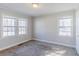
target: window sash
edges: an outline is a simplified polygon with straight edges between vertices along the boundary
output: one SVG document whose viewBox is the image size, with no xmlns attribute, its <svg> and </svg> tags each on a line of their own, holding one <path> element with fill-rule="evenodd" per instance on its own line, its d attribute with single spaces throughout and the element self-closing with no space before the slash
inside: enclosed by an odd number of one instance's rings
<svg viewBox="0 0 79 59">
<path fill-rule="evenodd" d="M 59 21 L 59 26 L 58 24 L 59 28 L 59 35 L 66 36 L 71 36 L 72 30 L 72 18 L 68 18 L 64 17 L 66 18 L 60 18 Z"/>
<path fill-rule="evenodd" d="M 60 30 L 59 35 L 66 36 L 71 36 L 71 32 L 61 32 Z"/>
<path fill-rule="evenodd" d="M 15 26 L 15 18 L 11 18 L 7 17 L 9 18 L 4 17 L 3 19 L 3 23 L 2 26 Z"/>
<path fill-rule="evenodd" d="M 15 35 L 18 34 L 19 35 L 19 34 L 27 34 L 26 32 L 28 31 L 26 29 L 27 29 L 27 22 L 26 19 L 22 19 L 22 18 L 16 18 L 11 16 L 3 16 L 3 21 L 2 21 L 2 33 L 3 33 L 3 36 L 12 36 L 12 35 Z M 13 33 L 11 34 L 11 33 Z M 17 31 L 17 32 L 16 31 Z M 16 32 L 16 33 L 15 32 Z"/>
<path fill-rule="evenodd" d="M 63 19 L 59 19 L 59 26 L 72 26 L 72 18 L 66 18 L 68 19 L 61 18 Z"/>
<path fill-rule="evenodd" d="M 15 32 L 3 32 L 3 36 L 11 36 L 15 35 Z"/>
<path fill-rule="evenodd" d="M 60 26 L 59 31 L 70 31 L 71 32 L 72 31 L 71 27 L 61 27 Z"/>
<path fill-rule="evenodd" d="M 3 27 L 3 31 L 8 32 L 15 32 L 15 27 Z"/>
<path fill-rule="evenodd" d="M 26 21 L 22 20 L 24 21 L 20 21 L 20 19 L 18 22 L 18 26 L 21 26 L 26 27 Z"/>
<path fill-rule="evenodd" d="M 19 27 L 19 34 L 25 34 L 26 32 L 26 28 L 24 27 Z"/>
<path fill-rule="evenodd" d="M 27 30 L 26 31 L 27 27 L 27 24 L 26 19 L 22 19 L 22 18 L 18 20 L 18 33 L 19 35 L 24 34 L 26 34 Z"/>
</svg>

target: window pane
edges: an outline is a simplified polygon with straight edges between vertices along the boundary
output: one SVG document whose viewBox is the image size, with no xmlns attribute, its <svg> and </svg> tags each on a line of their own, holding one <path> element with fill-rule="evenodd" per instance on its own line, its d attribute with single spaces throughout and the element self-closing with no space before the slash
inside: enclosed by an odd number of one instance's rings
<svg viewBox="0 0 79 59">
<path fill-rule="evenodd" d="M 15 31 L 15 27 L 3 27 L 3 31 L 8 32 L 14 32 Z"/>
<path fill-rule="evenodd" d="M 59 26 L 63 26 L 64 24 L 64 20 L 59 20 Z"/>
<path fill-rule="evenodd" d="M 72 24 L 71 19 L 65 19 L 64 22 L 64 26 L 72 26 Z"/>
<path fill-rule="evenodd" d="M 18 26 L 26 26 L 26 22 L 21 20 L 22 21 L 18 21 Z"/>
<path fill-rule="evenodd" d="M 64 32 L 60 31 L 59 34 L 61 36 L 71 36 L 71 33 L 69 32 Z"/>
<path fill-rule="evenodd" d="M 19 34 L 26 34 L 26 30 L 27 26 L 26 28 L 27 24 L 27 20 L 26 22 L 27 19 L 21 18 L 18 19 L 18 24 Z"/>
<path fill-rule="evenodd" d="M 72 26 L 72 21 L 71 23 L 72 19 L 60 19 L 59 22 L 59 26 Z"/>
<path fill-rule="evenodd" d="M 7 26 L 7 19 L 4 19 L 3 17 L 3 26 Z"/>
<path fill-rule="evenodd" d="M 19 34 L 25 34 L 26 32 L 26 31 L 25 27 L 20 27 L 19 30 Z"/>
<path fill-rule="evenodd" d="M 3 27 L 3 36 L 8 36 L 15 35 L 15 32 L 14 27 Z"/>
<path fill-rule="evenodd" d="M 15 35 L 15 31 L 14 31 L 14 28 L 11 28 L 9 27 L 9 28 L 8 27 L 4 27 L 4 29 L 3 29 L 3 36 L 12 36 L 12 35 Z M 6 29 L 6 28 L 8 28 Z"/>
<path fill-rule="evenodd" d="M 14 19 L 12 18 L 5 18 L 7 17 L 3 18 L 3 26 L 15 26 L 14 22 L 15 24 L 15 17 Z"/>
<path fill-rule="evenodd" d="M 67 31 L 71 32 L 71 28 L 69 27 L 62 27 L 58 30 L 61 31 L 67 32 Z"/>
<path fill-rule="evenodd" d="M 9 36 L 15 35 L 15 32 L 7 32 L 8 33 L 8 37 Z"/>
<path fill-rule="evenodd" d="M 25 31 L 21 31 L 21 32 L 18 33 L 20 34 L 25 34 Z"/>
<path fill-rule="evenodd" d="M 8 19 L 8 23 L 7 21 L 8 25 L 9 26 L 15 26 L 14 21 L 15 23 L 14 19 Z"/>
<path fill-rule="evenodd" d="M 8 28 L 8 32 L 15 32 L 15 27 L 8 27 L 7 30 Z"/>
</svg>

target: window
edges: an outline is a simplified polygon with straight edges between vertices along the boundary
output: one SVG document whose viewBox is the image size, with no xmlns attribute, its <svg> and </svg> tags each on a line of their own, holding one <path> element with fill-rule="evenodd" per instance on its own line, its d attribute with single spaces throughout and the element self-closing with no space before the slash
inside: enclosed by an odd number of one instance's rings
<svg viewBox="0 0 79 59">
<path fill-rule="evenodd" d="M 19 18 L 18 23 L 19 34 L 26 34 L 26 19 L 20 19 Z"/>
<path fill-rule="evenodd" d="M 72 18 L 71 17 L 67 17 L 65 18 L 60 18 L 59 21 L 59 35 L 64 36 L 71 36 L 72 32 Z"/>
<path fill-rule="evenodd" d="M 27 30 L 26 31 L 27 27 L 26 24 L 27 26 L 27 19 L 23 18 L 19 18 L 10 16 L 3 16 L 2 23 L 2 35 L 3 37 L 6 36 L 10 36 L 19 35 L 23 34 L 21 35 L 26 34 Z"/>
<path fill-rule="evenodd" d="M 15 17 L 7 16 L 3 16 L 3 20 L 2 24 L 3 32 L 2 30 L 3 36 L 11 36 L 15 35 Z"/>
</svg>

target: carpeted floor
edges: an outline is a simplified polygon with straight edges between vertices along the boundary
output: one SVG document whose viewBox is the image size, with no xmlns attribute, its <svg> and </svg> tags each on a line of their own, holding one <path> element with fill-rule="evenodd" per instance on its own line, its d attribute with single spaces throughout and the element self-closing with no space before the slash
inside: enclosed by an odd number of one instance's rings
<svg viewBox="0 0 79 59">
<path fill-rule="evenodd" d="M 0 56 L 77 56 L 76 50 L 73 48 L 63 46 L 54 44 L 47 43 L 43 42 L 37 41 L 32 40 L 32 41 L 27 42 L 20 45 L 16 46 L 12 48 L 10 48 L 6 50 L 0 52 Z"/>
</svg>

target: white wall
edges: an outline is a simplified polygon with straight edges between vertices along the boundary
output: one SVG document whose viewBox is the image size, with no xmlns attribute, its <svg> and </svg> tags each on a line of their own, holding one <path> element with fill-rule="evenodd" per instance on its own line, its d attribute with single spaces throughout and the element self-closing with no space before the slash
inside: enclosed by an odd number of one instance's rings
<svg viewBox="0 0 79 59">
<path fill-rule="evenodd" d="M 31 25 L 31 17 L 27 17 L 27 16 L 19 13 L 13 12 L 9 10 L 4 10 L 0 9 L 0 50 L 2 50 L 16 45 L 30 40 L 32 39 L 32 35 L 31 30 L 32 32 L 31 28 L 32 30 Z M 25 35 L 16 35 L 14 36 L 2 37 L 1 32 L 1 19 L 2 21 L 1 15 L 3 14 L 4 15 L 8 15 L 18 17 L 22 17 L 28 19 L 27 21 L 28 25 L 27 29 L 28 27 L 28 31 L 26 32 L 29 32 Z"/>
<path fill-rule="evenodd" d="M 71 11 L 66 11 L 52 14 L 50 15 L 40 16 L 35 18 L 34 25 L 34 37 L 36 40 L 43 41 L 51 43 L 59 44 L 72 47 L 75 47 L 75 28 L 74 27 L 76 26 L 73 26 L 72 30 L 74 30 L 72 32 L 72 36 L 71 37 L 67 36 L 59 36 L 58 33 L 58 24 L 57 26 L 58 22 L 58 17 L 68 16 L 72 16 L 73 18 L 73 25 L 75 24 L 74 19 L 73 15 L 74 17 L 74 10 L 69 10 Z M 74 34 L 73 35 L 73 33 L 74 33 Z"/>
<path fill-rule="evenodd" d="M 79 55 L 79 8 L 76 12 L 76 49 Z"/>
</svg>

